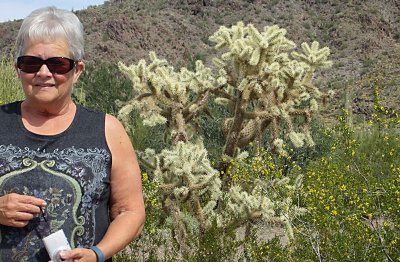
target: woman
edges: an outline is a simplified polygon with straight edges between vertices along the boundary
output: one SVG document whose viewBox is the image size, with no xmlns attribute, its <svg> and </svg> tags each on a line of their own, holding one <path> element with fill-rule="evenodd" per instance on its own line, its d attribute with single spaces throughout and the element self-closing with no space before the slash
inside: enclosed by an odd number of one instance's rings
<svg viewBox="0 0 400 262">
<path fill-rule="evenodd" d="M 16 40 L 17 56 L 16 69 L 26 97 L 24 101 L 1 106 L 0 113 L 0 202 L 0 261 L 50 261 L 41 239 L 62 228 L 73 250 L 61 253 L 61 259 L 76 261 L 103 261 L 109 259 L 139 235 L 143 227 L 145 215 L 139 166 L 131 142 L 120 122 L 112 116 L 92 111 L 74 103 L 71 98 L 71 92 L 85 66 L 82 61 L 84 53 L 83 28 L 78 18 L 71 12 L 51 7 L 35 10 L 23 22 Z"/>
</svg>

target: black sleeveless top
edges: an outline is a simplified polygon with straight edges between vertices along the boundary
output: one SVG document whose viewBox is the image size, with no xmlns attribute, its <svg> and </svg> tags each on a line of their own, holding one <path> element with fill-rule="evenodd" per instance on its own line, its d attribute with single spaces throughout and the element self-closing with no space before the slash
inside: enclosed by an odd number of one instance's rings
<svg viewBox="0 0 400 262">
<path fill-rule="evenodd" d="M 111 161 L 111 154 L 106 142 L 105 133 L 105 114 L 92 111 L 81 106 L 77 105 L 77 110 L 72 123 L 64 132 L 52 136 L 34 134 L 24 127 L 21 117 L 21 102 L 15 102 L 0 107 L 0 196 L 12 193 L 35 196 L 46 201 L 45 215 L 47 221 L 41 216 L 36 217 L 23 228 L 16 228 L 0 225 L 0 261 L 50 261 L 41 239 L 54 232 L 63 229 L 72 248 L 79 247 L 87 248 L 98 243 L 104 235 L 109 225 L 109 209 Z"/>
</svg>

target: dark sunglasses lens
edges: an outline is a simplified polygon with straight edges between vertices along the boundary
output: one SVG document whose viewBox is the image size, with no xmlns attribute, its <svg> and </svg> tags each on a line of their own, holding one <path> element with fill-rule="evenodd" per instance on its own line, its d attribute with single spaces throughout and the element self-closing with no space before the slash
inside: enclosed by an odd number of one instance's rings
<svg viewBox="0 0 400 262">
<path fill-rule="evenodd" d="M 47 66 L 52 73 L 63 74 L 64 74 L 70 71 L 74 66 L 74 61 L 70 59 L 66 58 L 59 57 L 55 57 L 53 58 L 49 58 L 47 61 Z"/>
<path fill-rule="evenodd" d="M 24 57 L 19 57 L 17 61 L 17 67 L 22 71 L 28 73 L 33 73 L 37 72 L 44 63 L 44 61 L 39 58 L 35 57 L 26 56 Z"/>
<path fill-rule="evenodd" d="M 22 71 L 26 73 L 34 73 L 38 72 L 43 64 L 47 64 L 46 65 L 51 73 L 61 74 L 65 74 L 71 70 L 74 66 L 74 61 L 70 59 L 61 57 L 56 57 L 50 58 L 46 60 L 43 60 L 37 57 L 31 56 L 22 56 L 17 59 L 17 67 Z"/>
</svg>

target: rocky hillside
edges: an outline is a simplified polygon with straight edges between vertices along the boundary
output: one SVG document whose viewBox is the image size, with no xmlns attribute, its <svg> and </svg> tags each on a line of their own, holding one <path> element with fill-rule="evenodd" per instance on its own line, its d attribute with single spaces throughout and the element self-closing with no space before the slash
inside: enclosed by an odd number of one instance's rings
<svg viewBox="0 0 400 262">
<path fill-rule="evenodd" d="M 126 63 L 134 63 L 143 58 L 147 59 L 149 51 L 155 50 L 159 57 L 163 57 L 176 66 L 187 65 L 197 59 L 209 61 L 214 52 L 208 37 L 222 25 L 229 26 L 240 20 L 255 25 L 260 31 L 265 26 L 276 24 L 287 29 L 287 36 L 300 46 L 302 42 L 319 41 L 322 46 L 329 46 L 331 50 L 331 57 L 334 62 L 333 68 L 318 75 L 317 81 L 322 85 L 339 90 L 337 99 L 341 100 L 343 96 L 343 85 L 350 85 L 350 95 L 355 108 L 369 106 L 362 102 L 370 98 L 372 89 L 368 84 L 353 82 L 367 76 L 377 73 L 376 70 L 383 70 L 386 78 L 391 78 L 382 93 L 387 99 L 388 106 L 399 108 L 400 92 L 397 83 L 399 72 L 393 65 L 399 65 L 400 49 L 400 0 L 351 0 L 347 1 L 331 0 L 170 0 L 110 0 L 99 6 L 94 6 L 76 12 L 83 22 L 87 36 L 86 60 L 96 62 L 116 62 L 120 60 Z M 0 50 L 4 55 L 10 52 L 21 21 L 0 23 Z"/>
</svg>

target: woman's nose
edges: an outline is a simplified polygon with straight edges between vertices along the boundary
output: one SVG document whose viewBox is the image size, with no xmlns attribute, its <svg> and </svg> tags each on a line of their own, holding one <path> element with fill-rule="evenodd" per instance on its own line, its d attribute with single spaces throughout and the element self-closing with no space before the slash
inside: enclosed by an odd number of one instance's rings
<svg viewBox="0 0 400 262">
<path fill-rule="evenodd" d="M 39 68 L 39 72 L 38 70 L 37 75 L 49 76 L 49 75 L 51 76 L 52 74 L 48 68 L 46 64 L 44 64 Z"/>
</svg>

